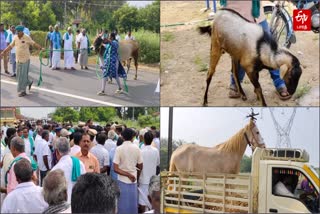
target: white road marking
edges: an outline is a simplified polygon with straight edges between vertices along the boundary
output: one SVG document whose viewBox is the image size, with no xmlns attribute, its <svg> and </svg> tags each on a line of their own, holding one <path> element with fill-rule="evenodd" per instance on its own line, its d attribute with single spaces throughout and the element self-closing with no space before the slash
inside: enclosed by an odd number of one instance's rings
<svg viewBox="0 0 320 214">
<path fill-rule="evenodd" d="M 121 105 L 109 102 L 106 102 L 98 100 L 85 97 L 71 94 L 57 91 L 44 88 L 41 88 L 34 86 L 31 88 L 34 90 L 42 91 L 55 94 L 60 95 L 77 99 L 88 101 L 95 103 L 96 103 L 108 106 L 112 106 L 116 107 L 121 106 Z M 1 81 L 1 82 L 13 85 L 17 85 L 17 83 L 12 81 L 2 80 Z"/>
</svg>

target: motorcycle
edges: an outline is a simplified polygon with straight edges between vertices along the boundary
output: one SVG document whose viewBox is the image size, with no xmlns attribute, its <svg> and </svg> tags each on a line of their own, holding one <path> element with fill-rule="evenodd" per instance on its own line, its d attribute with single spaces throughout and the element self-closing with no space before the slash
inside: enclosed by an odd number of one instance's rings
<svg viewBox="0 0 320 214">
<path fill-rule="evenodd" d="M 285 47 L 290 48 L 290 46 L 296 42 L 296 38 L 293 29 L 293 22 L 290 13 L 286 10 L 285 1 L 277 0 L 276 4 L 268 4 L 264 6 L 264 12 L 268 20 L 272 35 L 280 45 Z M 307 9 L 311 10 L 311 28 L 314 33 L 319 33 L 320 27 L 320 17 L 319 0 L 292 0 L 293 5 L 298 9 Z"/>
</svg>

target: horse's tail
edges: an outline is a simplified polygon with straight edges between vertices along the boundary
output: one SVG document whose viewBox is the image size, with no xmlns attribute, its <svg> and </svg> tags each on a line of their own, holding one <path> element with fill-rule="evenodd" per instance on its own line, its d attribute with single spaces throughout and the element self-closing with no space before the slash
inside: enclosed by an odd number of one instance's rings
<svg viewBox="0 0 320 214">
<path fill-rule="evenodd" d="M 210 37 L 212 33 L 212 29 L 213 29 L 211 25 L 207 25 L 209 26 L 198 27 L 198 30 L 201 35 L 204 34 L 206 34 L 207 33 Z"/>
</svg>

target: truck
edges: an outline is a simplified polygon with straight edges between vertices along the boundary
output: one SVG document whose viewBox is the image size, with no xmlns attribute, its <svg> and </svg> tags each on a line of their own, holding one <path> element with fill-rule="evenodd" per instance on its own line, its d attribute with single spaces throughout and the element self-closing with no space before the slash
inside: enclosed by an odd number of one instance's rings
<svg viewBox="0 0 320 214">
<path fill-rule="evenodd" d="M 300 149 L 260 148 L 256 148 L 252 156 L 251 173 L 229 174 L 210 173 L 202 174 L 190 172 L 161 172 L 161 213 L 221 213 L 225 212 L 232 213 L 232 212 L 243 213 L 319 213 L 319 176 L 317 172 L 309 163 L 309 154 L 304 150 Z"/>
</svg>

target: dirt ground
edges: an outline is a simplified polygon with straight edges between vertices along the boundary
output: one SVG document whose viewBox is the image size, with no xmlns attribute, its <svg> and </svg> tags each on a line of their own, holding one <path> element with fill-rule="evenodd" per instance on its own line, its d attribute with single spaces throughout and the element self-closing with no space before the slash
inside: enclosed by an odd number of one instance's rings
<svg viewBox="0 0 320 214">
<path fill-rule="evenodd" d="M 210 51 L 210 38 L 204 35 L 200 35 L 196 30 L 197 26 L 204 23 L 199 21 L 207 19 L 211 11 L 201 12 L 200 10 L 205 7 L 205 1 L 198 1 L 194 2 L 188 1 L 161 1 L 161 98 L 161 106 L 201 106 L 206 85 L 206 77 Z M 268 106 L 319 106 L 319 35 L 312 32 L 296 32 L 297 42 L 291 46 L 290 50 L 300 61 L 302 65 L 303 73 L 300 79 L 298 88 L 296 93 L 290 100 L 284 101 L 280 100 L 277 95 L 268 71 L 266 70 L 261 71 L 259 80 Z M 231 60 L 229 54 L 224 54 L 220 59 L 215 75 L 214 75 L 209 89 L 208 100 L 208 106 L 261 106 L 260 101 L 257 101 L 253 86 L 246 76 L 243 82 L 242 86 L 247 96 L 248 100 L 244 101 L 241 99 L 228 99 L 228 90 L 230 78 Z"/>
</svg>

